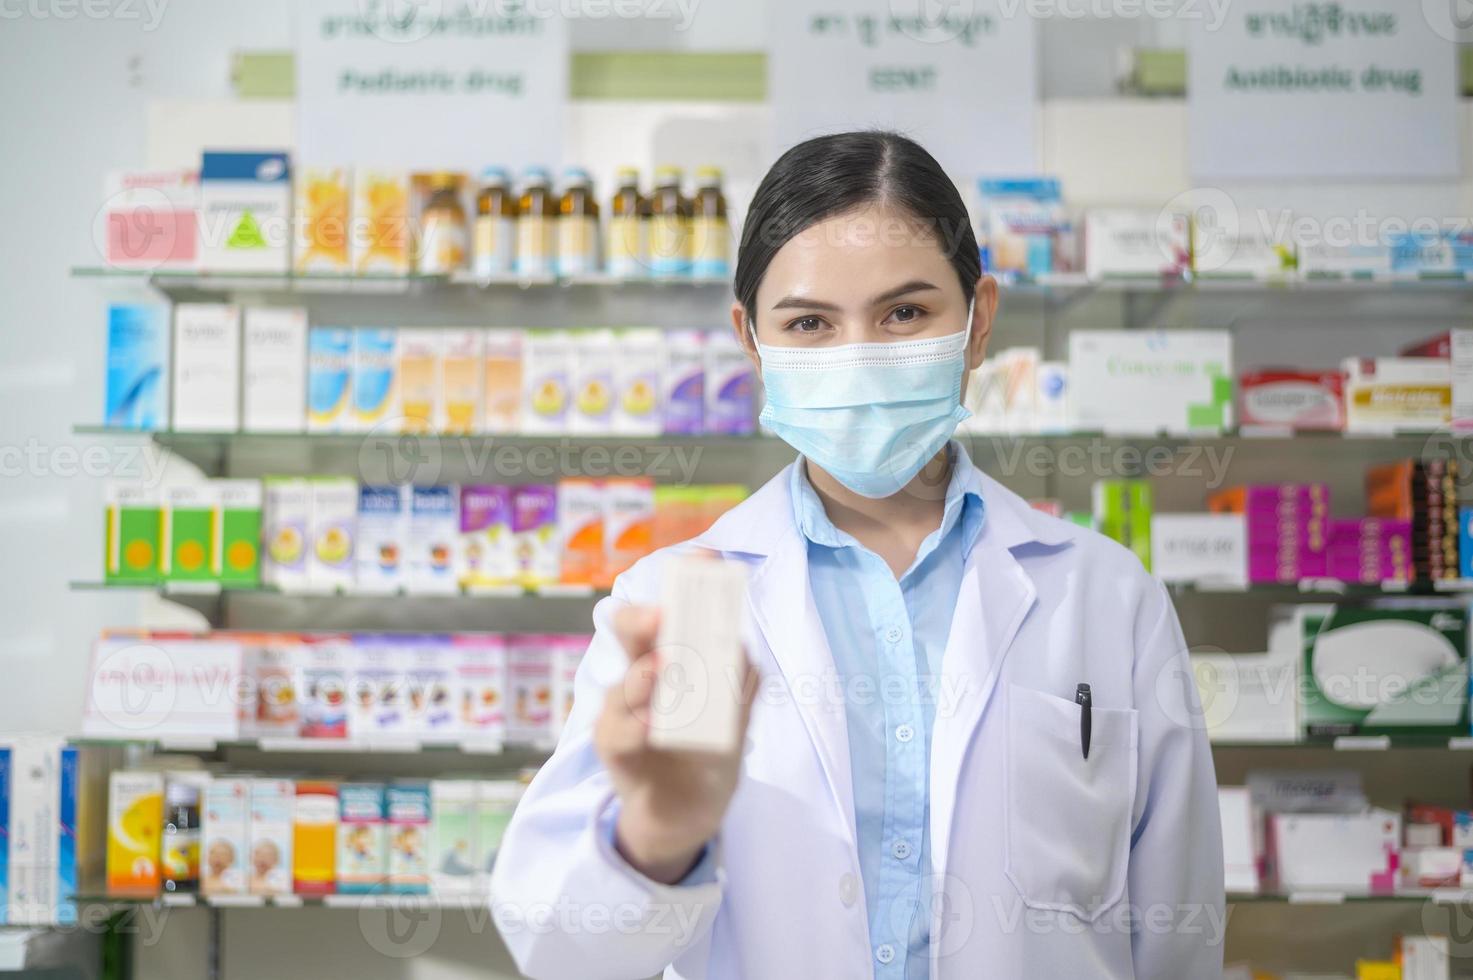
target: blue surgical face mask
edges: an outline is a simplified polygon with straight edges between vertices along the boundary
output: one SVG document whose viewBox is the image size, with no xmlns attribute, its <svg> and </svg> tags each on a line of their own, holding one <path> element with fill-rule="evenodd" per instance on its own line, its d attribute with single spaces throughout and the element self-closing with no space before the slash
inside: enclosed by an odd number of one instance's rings
<svg viewBox="0 0 1473 980">
<path fill-rule="evenodd" d="M 883 498 L 899 492 L 950 439 L 958 423 L 972 414 L 961 405 L 961 385 L 965 370 L 973 309 L 969 304 L 965 330 L 942 337 L 819 348 L 778 347 L 757 343 L 767 397 L 759 421 L 846 487 L 867 498 Z"/>
</svg>

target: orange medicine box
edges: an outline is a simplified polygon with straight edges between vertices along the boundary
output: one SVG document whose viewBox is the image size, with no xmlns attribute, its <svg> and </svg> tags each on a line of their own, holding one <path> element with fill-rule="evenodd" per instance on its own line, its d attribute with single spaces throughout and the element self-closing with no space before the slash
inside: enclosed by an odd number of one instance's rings
<svg viewBox="0 0 1473 980">
<path fill-rule="evenodd" d="M 329 781 L 299 781 L 296 786 L 292 849 L 294 892 L 299 895 L 317 895 L 330 894 L 335 890 L 337 833 L 339 818 L 338 785 Z"/>
<path fill-rule="evenodd" d="M 605 512 L 604 536 L 605 542 L 605 559 L 601 576 L 594 581 L 597 586 L 608 588 L 614 578 L 653 550 L 655 517 L 655 495 L 653 483 L 648 477 L 609 478 L 604 484 Z"/>
<path fill-rule="evenodd" d="M 560 581 L 565 584 L 594 585 L 603 580 L 605 555 L 605 488 L 598 481 L 588 478 L 569 478 L 559 482 L 557 490 L 557 516 L 562 543 Z"/>
</svg>

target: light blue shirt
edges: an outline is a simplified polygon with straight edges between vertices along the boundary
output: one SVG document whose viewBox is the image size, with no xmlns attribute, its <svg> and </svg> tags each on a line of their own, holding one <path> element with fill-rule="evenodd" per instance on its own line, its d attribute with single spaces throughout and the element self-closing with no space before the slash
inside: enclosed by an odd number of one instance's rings
<svg viewBox="0 0 1473 980">
<path fill-rule="evenodd" d="M 942 659 L 962 581 L 965 560 L 981 530 L 985 515 L 980 477 L 959 445 L 952 443 L 953 473 L 947 490 L 941 524 L 923 540 L 911 565 L 898 580 L 883 559 L 832 524 L 801 463 L 792 469 L 791 490 L 797 525 L 808 542 L 810 586 L 845 695 L 859 862 L 865 897 L 876 980 L 925 980 L 929 972 L 929 890 L 930 871 L 929 808 L 929 766 L 931 733 Z"/>
</svg>

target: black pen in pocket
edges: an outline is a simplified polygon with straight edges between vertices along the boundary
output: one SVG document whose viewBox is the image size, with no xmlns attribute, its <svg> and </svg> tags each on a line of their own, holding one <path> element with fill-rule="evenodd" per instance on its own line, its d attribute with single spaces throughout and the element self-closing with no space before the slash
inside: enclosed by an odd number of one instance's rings
<svg viewBox="0 0 1473 980">
<path fill-rule="evenodd" d="M 1081 747 L 1084 760 L 1088 760 L 1090 750 L 1092 722 L 1092 697 L 1090 684 L 1082 683 L 1077 686 L 1076 695 L 1076 703 L 1081 707 L 1080 724 Z"/>
</svg>

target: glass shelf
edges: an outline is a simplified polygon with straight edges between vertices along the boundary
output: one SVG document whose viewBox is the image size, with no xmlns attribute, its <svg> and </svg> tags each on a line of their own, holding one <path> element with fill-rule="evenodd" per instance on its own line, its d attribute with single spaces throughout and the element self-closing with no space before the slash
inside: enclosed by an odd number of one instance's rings
<svg viewBox="0 0 1473 980">
<path fill-rule="evenodd" d="M 1451 888 L 1440 889 L 1408 889 L 1385 893 L 1347 892 L 1328 890 L 1311 890 L 1286 892 L 1272 891 L 1253 894 L 1228 892 L 1227 898 L 1228 904 L 1261 903 L 1273 903 L 1293 905 L 1324 906 L 1348 904 L 1391 903 L 1423 905 L 1429 903 L 1451 905 L 1473 903 L 1473 889 Z"/>
<path fill-rule="evenodd" d="M 467 441 L 524 446 L 564 443 L 580 445 L 627 444 L 636 446 L 772 444 L 782 440 L 759 431 L 749 435 L 708 434 L 704 435 L 661 434 L 641 435 L 605 433 L 593 434 L 551 433 L 546 434 L 341 432 L 286 431 L 280 432 L 153 430 L 95 424 L 77 424 L 72 427 L 73 434 L 103 437 L 148 437 L 162 445 L 217 444 L 232 441 L 285 442 L 351 446 L 367 440 L 419 439 L 445 441 Z M 981 440 L 1023 440 L 1047 442 L 1072 442 L 1095 439 L 1126 441 L 1238 441 L 1249 444 L 1311 440 L 1315 442 L 1424 442 L 1431 439 L 1473 440 L 1473 432 L 1434 430 L 1387 432 L 1291 431 L 1246 427 L 1214 432 L 1183 433 L 1092 430 L 1035 433 L 958 431 L 955 438 L 970 446 Z"/>
<path fill-rule="evenodd" d="M 262 289 L 317 292 L 346 292 L 405 289 L 412 286 L 528 289 L 546 287 L 731 289 L 731 277 L 657 276 L 628 278 L 599 273 L 570 275 L 544 274 L 511 274 L 481 277 L 465 269 L 449 274 L 416 274 L 297 273 L 173 270 L 82 265 L 72 267 L 70 275 L 80 278 L 145 282 L 165 291 L 176 289 L 215 291 Z M 1081 273 L 1060 273 L 1035 276 L 1000 275 L 1001 287 L 1008 293 L 1062 295 L 1092 291 L 1169 293 L 1198 291 L 1365 290 L 1417 289 L 1473 289 L 1473 272 L 1459 271 L 1414 273 L 1320 274 L 1301 275 L 1293 271 L 1267 276 L 1202 274 L 1190 277 L 1124 276 L 1090 279 Z"/>
<path fill-rule="evenodd" d="M 410 736 L 369 739 L 329 738 L 308 738 L 292 736 L 265 736 L 258 738 L 221 739 L 205 736 L 176 735 L 150 738 L 108 737 L 82 737 L 71 739 L 70 743 L 80 746 L 140 746 L 152 748 L 160 752 L 212 754 L 227 750 L 248 750 L 276 754 L 402 755 L 428 753 L 503 757 L 514 766 L 541 764 L 556 747 L 551 740 L 538 744 L 506 743 L 500 740 L 468 738 L 446 741 L 424 740 Z"/>
<path fill-rule="evenodd" d="M 246 584 L 238 585 L 210 582 L 112 582 L 93 580 L 73 580 L 69 587 L 74 591 L 150 591 L 168 597 L 192 598 L 197 597 L 216 598 L 226 595 L 255 594 L 297 599 L 320 600 L 345 599 L 390 600 L 455 600 L 495 598 L 500 599 L 549 599 L 560 598 L 587 599 L 605 596 L 609 592 L 586 585 L 554 584 L 532 587 L 515 585 L 497 586 L 469 586 L 454 592 L 413 592 L 402 590 L 388 593 L 335 590 L 285 590 L 266 584 Z"/>
<path fill-rule="evenodd" d="M 1256 741 L 1228 740 L 1210 742 L 1214 751 L 1303 750 L 1349 752 L 1372 752 L 1402 750 L 1425 750 L 1459 752 L 1473 752 L 1473 735 L 1450 736 L 1409 733 L 1394 735 L 1374 735 L 1314 736 L 1299 740 Z"/>
<path fill-rule="evenodd" d="M 249 291 L 254 290 L 335 294 L 415 292 L 425 289 L 526 289 L 570 287 L 623 289 L 670 288 L 697 290 L 731 290 L 731 279 L 691 276 L 623 278 L 598 273 L 561 276 L 554 274 L 512 274 L 481 277 L 467 271 L 444 274 L 376 274 L 252 272 L 130 269 L 104 266 L 74 266 L 70 273 L 75 278 L 131 282 L 150 285 L 166 293 L 178 291 L 212 292 Z"/>
<path fill-rule="evenodd" d="M 73 898 L 78 904 L 115 906 L 121 908 L 136 906 L 240 908 L 297 908 L 312 906 L 333 909 L 479 909 L 490 902 L 489 896 L 480 894 L 360 895 L 337 894 L 318 896 L 287 895 L 273 896 L 203 896 L 192 894 L 167 894 L 155 896 L 128 896 L 86 895 Z M 1473 902 L 1473 889 L 1448 888 L 1442 889 L 1408 890 L 1386 893 L 1351 893 L 1330 891 L 1227 893 L 1227 904 L 1271 904 L 1309 906 L 1327 906 L 1376 903 L 1457 905 Z"/>
</svg>

